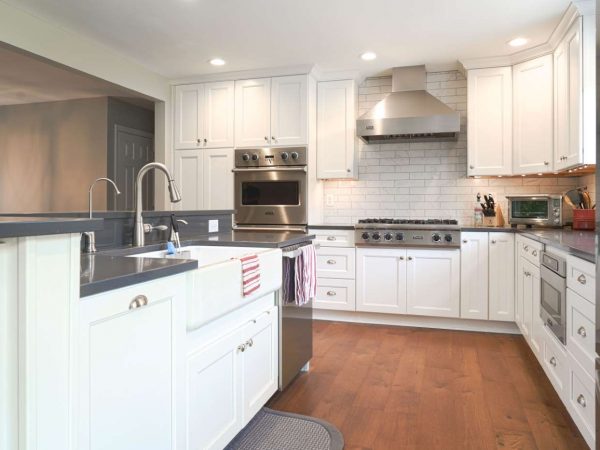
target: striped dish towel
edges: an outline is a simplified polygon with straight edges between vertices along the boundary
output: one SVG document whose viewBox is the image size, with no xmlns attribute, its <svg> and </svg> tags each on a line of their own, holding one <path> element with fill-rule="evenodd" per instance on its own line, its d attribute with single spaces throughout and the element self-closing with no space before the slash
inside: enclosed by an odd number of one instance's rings
<svg viewBox="0 0 600 450">
<path fill-rule="evenodd" d="M 258 255 L 252 254 L 239 258 L 241 262 L 242 278 L 242 293 L 244 298 L 250 295 L 260 288 L 260 280 L 261 276 L 260 271 L 260 267 Z"/>
<path fill-rule="evenodd" d="M 314 245 L 311 244 L 300 248 L 301 251 L 295 262 L 295 303 L 299 306 L 305 305 L 315 298 L 316 294 L 316 254 Z"/>
</svg>

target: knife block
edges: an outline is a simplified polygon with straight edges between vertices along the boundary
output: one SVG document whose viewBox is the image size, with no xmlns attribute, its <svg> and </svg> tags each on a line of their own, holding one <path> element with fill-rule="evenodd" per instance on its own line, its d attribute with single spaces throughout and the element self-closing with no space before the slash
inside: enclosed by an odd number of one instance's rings
<svg viewBox="0 0 600 450">
<path fill-rule="evenodd" d="M 502 211 L 500 205 L 496 205 L 494 209 L 495 213 L 495 216 L 484 216 L 483 221 L 483 226 L 488 227 L 504 227 L 505 223 Z"/>
</svg>

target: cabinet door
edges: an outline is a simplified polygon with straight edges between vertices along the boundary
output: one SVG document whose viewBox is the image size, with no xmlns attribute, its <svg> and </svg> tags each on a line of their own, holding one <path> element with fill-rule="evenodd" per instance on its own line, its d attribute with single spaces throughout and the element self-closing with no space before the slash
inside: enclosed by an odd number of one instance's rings
<svg viewBox="0 0 600 450">
<path fill-rule="evenodd" d="M 356 311 L 390 313 L 406 313 L 406 251 L 398 249 L 361 249 L 356 249 L 357 261 L 356 282 L 357 288 Z"/>
<path fill-rule="evenodd" d="M 242 147 L 265 146 L 270 144 L 270 112 L 271 104 L 270 99 L 271 81 L 268 77 L 261 79 L 235 81 L 235 145 L 237 148 Z"/>
<path fill-rule="evenodd" d="M 209 148 L 234 147 L 234 81 L 221 82 L 210 83 L 204 84 L 204 133 L 202 137 L 202 146 Z"/>
<path fill-rule="evenodd" d="M 514 157 L 513 166 L 515 174 L 545 173 L 553 170 L 553 63 L 552 55 L 548 55 L 518 64 L 513 67 L 513 113 Z"/>
<path fill-rule="evenodd" d="M 519 327 L 523 335 L 530 344 L 531 338 L 531 332 L 533 316 L 534 283 L 534 272 L 531 270 L 538 270 L 523 258 L 519 258 L 519 263 L 517 279 L 517 295 L 518 299 L 517 303 L 519 308 L 519 316 L 520 322 L 518 322 Z"/>
<path fill-rule="evenodd" d="M 209 149 L 203 150 L 203 197 L 202 208 L 210 210 L 225 209 L 233 209 L 233 192 L 234 178 L 232 170 L 234 166 L 234 150 L 230 148 L 228 149 Z"/>
<path fill-rule="evenodd" d="M 460 250 L 407 250 L 407 310 L 408 314 L 444 317 L 459 317 L 460 313 Z"/>
<path fill-rule="evenodd" d="M 461 265 L 460 317 L 465 318 L 481 319 L 485 320 L 488 319 L 488 233 L 484 232 L 463 232 L 461 235 L 462 242 L 461 247 Z"/>
<path fill-rule="evenodd" d="M 355 84 L 353 80 L 319 82 L 317 89 L 317 179 L 331 179 L 352 178 L 356 176 L 355 167 L 356 130 L 355 113 Z"/>
<path fill-rule="evenodd" d="M 243 332 L 246 348 L 243 354 L 242 376 L 243 382 L 243 427 L 247 424 L 277 390 L 278 386 L 278 309 L 276 307 L 264 312 L 253 321 L 248 324 Z"/>
<path fill-rule="evenodd" d="M 241 366 L 242 362 L 242 354 L 241 347 L 244 343 L 244 336 L 239 330 L 218 339 L 207 347 L 189 356 L 187 366 L 187 381 L 188 391 L 186 399 L 188 403 L 187 432 L 187 450 L 203 449 L 211 450 L 224 448 L 243 426 L 242 390 L 241 386 L 243 382 Z"/>
<path fill-rule="evenodd" d="M 201 84 L 187 85 L 176 86 L 175 91 L 175 112 L 174 135 L 174 149 L 187 149 L 201 147 L 201 138 L 203 134 L 203 122 L 202 111 L 204 98 L 204 87 Z"/>
<path fill-rule="evenodd" d="M 174 177 L 181 191 L 182 200 L 174 205 L 174 209 L 181 210 L 196 210 L 204 208 L 203 179 L 204 175 L 203 166 L 204 168 L 203 152 L 206 150 L 174 150 Z"/>
<path fill-rule="evenodd" d="M 531 311 L 530 338 L 530 345 L 535 355 L 540 358 L 543 352 L 543 329 L 544 325 L 540 316 L 541 300 L 541 277 L 539 268 L 536 267 L 529 263 L 529 268 L 528 270 L 531 274 L 530 278 L 531 288 Z"/>
<path fill-rule="evenodd" d="M 468 136 L 468 175 L 510 175 L 512 171 L 512 74 L 511 67 L 468 70 L 468 113 L 469 117 Z"/>
<path fill-rule="evenodd" d="M 510 233 L 494 232 L 489 234 L 490 243 L 489 248 L 489 320 L 508 321 L 513 322 L 515 318 L 515 247 L 514 234 Z"/>
<path fill-rule="evenodd" d="M 185 334 L 185 318 L 181 309 L 185 304 L 185 277 L 170 278 L 87 298 L 81 301 L 78 342 L 80 363 L 78 390 L 80 394 L 79 438 L 77 449 L 104 449 L 127 450 L 138 448 L 162 450 L 176 448 L 175 433 L 176 380 L 175 376 L 178 358 L 177 349 L 182 347 Z"/>
<path fill-rule="evenodd" d="M 300 75 L 298 76 L 275 77 L 271 79 L 271 145 L 307 145 L 307 124 L 308 120 L 307 109 L 307 101 L 308 97 L 307 86 L 307 75 Z"/>
</svg>

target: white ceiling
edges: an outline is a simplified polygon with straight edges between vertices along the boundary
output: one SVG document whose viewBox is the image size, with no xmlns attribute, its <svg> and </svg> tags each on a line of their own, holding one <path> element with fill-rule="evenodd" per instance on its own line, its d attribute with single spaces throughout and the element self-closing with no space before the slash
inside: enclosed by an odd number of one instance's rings
<svg viewBox="0 0 600 450">
<path fill-rule="evenodd" d="M 133 96 L 129 90 L 104 81 L 37 58 L 10 48 L 0 46 L 0 106 L 33 103 L 111 96 L 122 98 Z M 146 100 L 138 99 L 147 107 L 152 104 Z"/>
<path fill-rule="evenodd" d="M 95 39 L 162 75 L 173 78 L 209 73 L 311 64 L 316 64 L 324 70 L 358 70 L 364 75 L 372 75 L 394 66 L 451 63 L 460 58 L 505 55 L 515 51 L 505 43 L 518 35 L 529 38 L 528 47 L 545 42 L 568 5 L 568 0 L 251 0 L 4 0 L 13 5 Z M 362 62 L 358 56 L 367 49 L 377 53 L 378 58 L 371 62 Z M 224 58 L 229 64 L 217 69 L 206 62 L 216 56 Z"/>
</svg>

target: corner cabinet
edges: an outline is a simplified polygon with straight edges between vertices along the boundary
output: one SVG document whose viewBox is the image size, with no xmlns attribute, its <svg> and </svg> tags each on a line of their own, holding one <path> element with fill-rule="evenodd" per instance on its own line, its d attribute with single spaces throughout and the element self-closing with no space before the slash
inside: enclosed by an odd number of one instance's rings
<svg viewBox="0 0 600 450">
<path fill-rule="evenodd" d="M 515 65 L 512 70 L 513 74 L 513 143 L 514 149 L 513 174 L 544 173 L 553 171 L 553 62 L 552 55 L 546 55 L 541 57 Z"/>
<path fill-rule="evenodd" d="M 468 70 L 468 117 L 469 123 L 467 129 L 468 139 L 467 176 L 508 175 L 512 174 L 512 72 L 511 67 L 493 68 Z"/>
<path fill-rule="evenodd" d="M 182 194 L 182 201 L 175 205 L 176 210 L 233 209 L 233 189 L 234 179 L 232 170 L 234 166 L 234 152 L 233 148 L 221 149 L 174 150 L 174 176 L 178 183 Z"/>
<path fill-rule="evenodd" d="M 357 142 L 356 134 L 355 105 L 356 89 L 354 80 L 320 81 L 317 86 L 317 179 L 334 179 L 357 178 L 356 146 Z"/>
<path fill-rule="evenodd" d="M 78 387 L 79 393 L 77 448 L 81 450 L 106 448 L 127 450 L 137 448 L 162 450 L 180 448 L 177 442 L 177 398 L 183 387 L 175 375 L 179 373 L 180 349 L 185 348 L 186 275 L 182 274 L 84 298 L 80 302 L 77 340 L 79 363 Z"/>
<path fill-rule="evenodd" d="M 308 76 L 304 75 L 291 76 L 235 81 L 235 148 L 268 146 L 307 145 L 308 105 Z"/>
<path fill-rule="evenodd" d="M 174 149 L 211 148 L 234 147 L 234 83 L 230 81 L 175 86 Z"/>
</svg>

